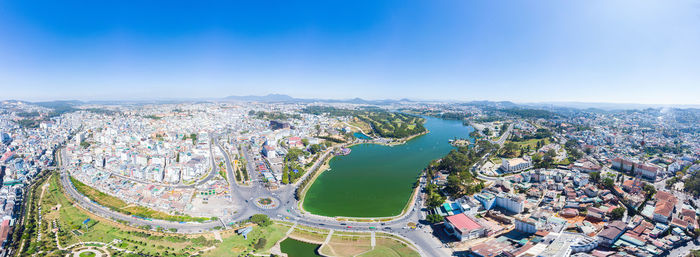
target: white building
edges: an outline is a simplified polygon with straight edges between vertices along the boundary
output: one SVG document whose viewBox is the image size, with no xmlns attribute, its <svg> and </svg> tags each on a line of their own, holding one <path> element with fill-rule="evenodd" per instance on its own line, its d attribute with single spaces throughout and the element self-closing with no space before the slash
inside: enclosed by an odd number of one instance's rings
<svg viewBox="0 0 700 257">
<path fill-rule="evenodd" d="M 523 158 L 516 158 L 508 159 L 502 158 L 501 170 L 508 172 L 515 172 L 524 170 L 532 167 L 532 165 L 531 161 Z"/>
<path fill-rule="evenodd" d="M 524 219 L 526 220 L 520 219 L 515 219 L 515 230 L 523 232 L 533 234 L 537 232 L 538 228 L 538 223 L 531 219 Z"/>
<path fill-rule="evenodd" d="M 514 195 L 501 193 L 497 196 L 495 201 L 495 205 L 511 212 L 518 213 L 518 214 L 523 212 L 524 210 L 524 205 L 523 201 L 524 200 L 519 197 Z"/>
</svg>

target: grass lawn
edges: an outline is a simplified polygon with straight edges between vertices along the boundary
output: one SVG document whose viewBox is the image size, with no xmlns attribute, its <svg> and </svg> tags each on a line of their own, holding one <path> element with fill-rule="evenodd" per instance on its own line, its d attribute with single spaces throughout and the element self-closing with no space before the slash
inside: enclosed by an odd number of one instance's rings
<svg viewBox="0 0 700 257">
<path fill-rule="evenodd" d="M 549 138 L 545 138 L 545 139 L 531 139 L 529 140 L 516 142 L 512 141 L 508 141 L 506 142 L 511 142 L 516 144 L 520 147 L 525 148 L 530 145 L 530 149 L 535 150 L 536 150 L 537 142 L 541 140 L 544 140 L 545 144 L 545 145 L 551 143 L 550 139 Z"/>
<path fill-rule="evenodd" d="M 336 256 L 340 257 L 345 256 L 355 256 L 364 252 L 371 250 L 371 236 L 364 236 L 360 237 L 356 236 L 339 236 L 334 234 L 328 244 L 324 245 L 320 250 L 320 252 L 326 255 L 331 256 Z"/>
<path fill-rule="evenodd" d="M 83 252 L 79 254 L 79 257 L 94 257 L 95 255 L 95 253 L 91 252 Z"/>
<path fill-rule="evenodd" d="M 204 253 L 202 256 L 244 256 L 252 251 L 253 251 L 255 243 L 257 242 L 259 238 L 266 238 L 266 243 L 264 247 L 256 252 L 267 252 L 278 241 L 283 238 L 289 227 L 279 224 L 272 224 L 272 225 L 265 227 L 256 226 L 248 235 L 248 239 L 246 239 L 242 236 L 235 234 L 223 238 L 223 242 L 215 249 Z"/>
<path fill-rule="evenodd" d="M 566 158 L 557 163 L 559 165 L 569 165 L 571 162 L 567 159 L 569 158 Z"/>
<path fill-rule="evenodd" d="M 147 218 L 175 221 L 182 221 L 187 222 L 192 221 L 201 222 L 209 220 L 209 218 L 199 217 L 194 217 L 183 215 L 173 215 L 141 206 L 134 205 L 130 206 L 125 202 L 118 198 L 99 191 L 71 177 L 71 180 L 77 191 L 86 196 L 90 199 L 98 203 L 115 211 L 130 215 L 134 215 Z"/>
<path fill-rule="evenodd" d="M 383 238 L 376 238 L 376 244 L 375 249 L 359 256 L 366 257 L 387 257 L 394 256 L 398 257 L 413 256 L 420 256 L 417 252 L 413 250 L 401 242 L 393 239 Z"/>
<path fill-rule="evenodd" d="M 42 201 L 42 208 L 45 213 L 43 223 L 48 224 L 55 219 L 60 227 L 59 237 L 62 247 L 81 241 L 92 241 L 109 243 L 115 239 L 119 239 L 123 241 L 118 247 L 155 255 L 161 255 L 166 251 L 177 254 L 176 256 L 188 256 L 187 252 L 193 253 L 214 244 L 213 240 L 207 240 L 203 237 L 197 238 L 188 238 L 178 235 L 165 235 L 154 232 L 136 229 L 110 221 L 86 212 L 73 205 L 61 190 L 58 175 L 54 175 L 49 179 L 50 185 Z M 61 207 L 57 210 L 50 209 L 60 203 Z M 82 222 L 89 218 L 91 219 L 85 227 Z M 72 230 L 79 230 L 82 234 L 75 235 Z M 50 243 L 56 244 L 52 237 Z"/>
<path fill-rule="evenodd" d="M 324 242 L 326 237 L 327 237 L 327 231 L 325 232 L 316 232 L 306 231 L 298 229 L 295 229 L 289 236 L 293 238 L 302 239 L 308 241 L 320 243 Z"/>
</svg>

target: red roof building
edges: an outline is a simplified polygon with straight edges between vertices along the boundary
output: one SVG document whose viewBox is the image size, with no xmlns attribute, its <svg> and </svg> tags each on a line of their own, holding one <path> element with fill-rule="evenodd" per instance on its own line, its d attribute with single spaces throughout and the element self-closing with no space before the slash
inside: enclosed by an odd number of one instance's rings
<svg viewBox="0 0 700 257">
<path fill-rule="evenodd" d="M 659 191 L 656 195 L 657 202 L 656 202 L 653 219 L 658 222 L 667 223 L 670 221 L 673 211 L 678 200 L 674 195 L 668 192 L 664 191 Z"/>
<path fill-rule="evenodd" d="M 476 238 L 483 236 L 487 232 L 484 226 L 479 223 L 476 218 L 472 218 L 463 213 L 455 215 L 449 216 L 446 217 L 446 232 L 455 236 L 461 241 L 469 239 Z"/>
</svg>

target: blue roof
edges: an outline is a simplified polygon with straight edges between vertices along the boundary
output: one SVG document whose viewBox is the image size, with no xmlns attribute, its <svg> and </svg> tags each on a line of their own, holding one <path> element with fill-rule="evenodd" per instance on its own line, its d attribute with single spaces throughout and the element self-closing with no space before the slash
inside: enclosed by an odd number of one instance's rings
<svg viewBox="0 0 700 257">
<path fill-rule="evenodd" d="M 444 202 L 443 207 L 447 212 L 452 211 L 452 208 L 450 204 L 449 203 L 445 203 Z"/>
</svg>

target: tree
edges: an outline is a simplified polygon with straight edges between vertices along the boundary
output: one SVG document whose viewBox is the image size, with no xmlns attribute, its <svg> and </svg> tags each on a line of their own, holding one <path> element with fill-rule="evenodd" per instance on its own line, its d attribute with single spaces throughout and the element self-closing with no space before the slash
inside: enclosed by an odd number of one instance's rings
<svg viewBox="0 0 700 257">
<path fill-rule="evenodd" d="M 263 214 L 255 214 L 251 216 L 250 221 L 250 222 L 258 224 L 260 226 L 267 226 L 271 224 L 272 224 L 269 217 L 267 215 Z"/>
<path fill-rule="evenodd" d="M 517 150 L 518 152 L 519 148 L 517 144 L 510 142 L 504 144 L 504 150 L 503 155 L 505 156 L 512 157 L 517 155 Z"/>
<path fill-rule="evenodd" d="M 590 178 L 593 182 L 598 183 L 600 180 L 600 172 L 591 172 L 590 174 Z"/>
<path fill-rule="evenodd" d="M 428 216 L 427 214 L 426 221 L 427 221 L 432 224 L 438 223 L 443 221 L 443 217 L 441 215 L 437 214 L 429 214 Z"/>
<path fill-rule="evenodd" d="M 603 181 L 603 185 L 609 189 L 612 189 L 614 186 L 614 180 L 612 178 L 608 177 L 606 177 Z"/>
<path fill-rule="evenodd" d="M 645 196 L 647 200 L 651 199 L 656 192 L 656 190 L 654 186 L 650 184 L 645 184 L 643 188 L 644 193 L 645 191 Z"/>
<path fill-rule="evenodd" d="M 289 170 L 288 166 L 284 166 L 286 167 L 283 169 L 282 179 L 281 183 L 283 184 L 287 184 L 289 183 L 288 168 Z"/>
<path fill-rule="evenodd" d="M 267 240 L 264 238 L 259 238 L 254 247 L 258 250 L 263 249 L 266 244 Z"/>
<path fill-rule="evenodd" d="M 613 209 L 613 211 L 611 213 L 611 218 L 614 220 L 618 220 L 622 218 L 623 217 L 626 210 L 624 207 L 620 207 Z"/>
<path fill-rule="evenodd" d="M 294 148 L 290 149 L 285 157 L 285 161 L 289 162 L 290 161 L 297 161 L 299 157 L 299 156 L 303 155 L 303 151 L 300 149 L 299 149 Z"/>
<path fill-rule="evenodd" d="M 457 174 L 452 174 L 448 175 L 447 179 L 447 183 L 446 190 L 450 195 L 455 195 L 460 193 L 462 184 L 460 179 Z"/>
<path fill-rule="evenodd" d="M 428 198 L 428 199 L 427 203 L 430 208 L 434 208 L 439 206 L 443 204 L 445 200 L 445 197 L 442 196 L 437 193 L 432 193 Z"/>
</svg>

